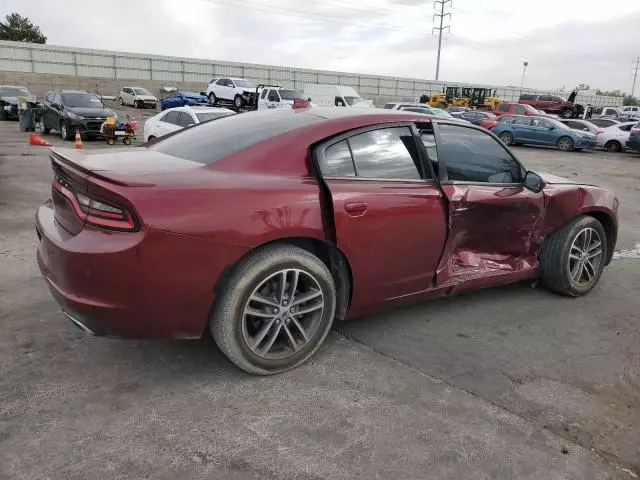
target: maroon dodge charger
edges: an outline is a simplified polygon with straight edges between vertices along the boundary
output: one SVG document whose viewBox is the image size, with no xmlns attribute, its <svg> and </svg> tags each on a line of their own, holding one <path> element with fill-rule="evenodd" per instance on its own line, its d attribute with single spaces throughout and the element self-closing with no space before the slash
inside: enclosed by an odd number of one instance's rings
<svg viewBox="0 0 640 480">
<path fill-rule="evenodd" d="M 51 196 L 37 211 L 38 263 L 49 288 L 66 316 L 85 332 L 119 338 L 199 338 L 208 327 L 221 351 L 238 367 L 255 374 L 273 374 L 301 364 L 319 348 L 335 319 L 365 315 L 393 305 L 539 277 L 549 289 L 564 295 L 581 296 L 593 289 L 611 259 L 616 241 L 618 201 L 608 190 L 530 171 L 493 134 L 473 125 L 415 113 L 368 109 L 305 108 L 297 110 L 260 111 L 226 117 L 186 129 L 139 148 L 119 152 L 88 153 L 59 149 L 51 151 L 53 178 Z"/>
</svg>

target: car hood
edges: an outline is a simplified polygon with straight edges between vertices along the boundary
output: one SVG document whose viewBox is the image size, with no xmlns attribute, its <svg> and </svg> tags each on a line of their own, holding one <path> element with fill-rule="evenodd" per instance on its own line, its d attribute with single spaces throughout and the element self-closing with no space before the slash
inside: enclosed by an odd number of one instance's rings
<svg viewBox="0 0 640 480">
<path fill-rule="evenodd" d="M 65 111 L 71 112 L 77 115 L 89 118 L 105 118 L 109 116 L 116 116 L 115 112 L 110 109 L 106 108 L 78 107 L 65 107 Z"/>
<path fill-rule="evenodd" d="M 15 97 L 1 96 L 0 99 L 8 103 L 13 105 L 17 105 L 18 104 L 18 100 L 17 97 Z"/>
</svg>

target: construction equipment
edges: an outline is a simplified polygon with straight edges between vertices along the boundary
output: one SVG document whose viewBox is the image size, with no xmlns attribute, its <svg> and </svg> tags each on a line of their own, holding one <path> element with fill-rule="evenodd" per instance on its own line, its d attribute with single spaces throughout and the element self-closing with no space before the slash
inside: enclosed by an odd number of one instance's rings
<svg viewBox="0 0 640 480">
<path fill-rule="evenodd" d="M 465 106 L 461 104 L 461 87 L 457 86 L 447 86 L 443 88 L 443 92 L 441 93 L 434 94 L 429 97 L 429 105 L 433 107 L 444 108 L 451 106 Z"/>
</svg>

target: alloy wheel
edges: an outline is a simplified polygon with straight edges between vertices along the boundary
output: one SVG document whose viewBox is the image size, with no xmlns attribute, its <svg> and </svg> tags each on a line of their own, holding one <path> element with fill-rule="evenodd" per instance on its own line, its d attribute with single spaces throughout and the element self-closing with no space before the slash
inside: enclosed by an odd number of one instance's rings
<svg viewBox="0 0 640 480">
<path fill-rule="evenodd" d="M 576 236 L 571 245 L 569 256 L 569 270 L 571 282 L 576 286 L 583 287 L 590 284 L 596 277 L 603 259 L 603 253 L 602 242 L 597 231 L 590 226 L 581 230 Z"/>
<path fill-rule="evenodd" d="M 566 151 L 571 150 L 572 146 L 572 141 L 566 138 L 562 138 L 558 143 L 558 146 L 560 150 Z"/>
<path fill-rule="evenodd" d="M 308 272 L 297 269 L 287 269 L 276 272 L 260 283 L 253 291 L 245 305 L 242 316 L 242 333 L 245 344 L 253 354 L 264 359 L 273 360 L 285 359 L 295 354 L 307 345 L 314 337 L 320 325 L 325 305 L 323 292 L 318 281 Z"/>
</svg>

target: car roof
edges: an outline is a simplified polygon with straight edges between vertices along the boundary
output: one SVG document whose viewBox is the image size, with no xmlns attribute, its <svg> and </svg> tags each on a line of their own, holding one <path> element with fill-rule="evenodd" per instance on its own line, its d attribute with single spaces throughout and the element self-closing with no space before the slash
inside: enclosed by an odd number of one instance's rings
<svg viewBox="0 0 640 480">
<path fill-rule="evenodd" d="M 13 88 L 28 89 L 24 86 L 20 85 L 12 85 L 2 84 L 4 85 L 0 85 L 0 88 Z"/>
</svg>

